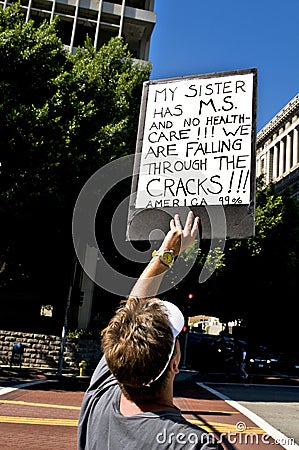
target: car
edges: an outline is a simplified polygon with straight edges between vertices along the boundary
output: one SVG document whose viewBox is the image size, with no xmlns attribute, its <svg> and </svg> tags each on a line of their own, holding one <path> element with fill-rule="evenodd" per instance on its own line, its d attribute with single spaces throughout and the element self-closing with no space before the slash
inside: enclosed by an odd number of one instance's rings
<svg viewBox="0 0 299 450">
<path fill-rule="evenodd" d="M 250 350 L 248 355 L 247 368 L 250 372 L 255 372 L 255 371 L 259 372 L 263 371 L 270 372 L 274 370 L 277 370 L 279 362 L 279 357 L 271 353 L 267 346 L 259 345 L 256 349 Z"/>
<path fill-rule="evenodd" d="M 297 377 L 299 373 L 299 356 L 291 352 L 280 352 L 279 357 L 278 370 L 283 374 L 291 376 L 295 376 Z"/>
<path fill-rule="evenodd" d="M 234 346 L 234 342 L 233 338 L 206 334 L 202 332 L 188 332 L 187 351 L 186 360 L 188 366 L 201 372 L 207 372 L 214 371 L 212 372 L 227 371 L 228 360 L 233 362 Z"/>
<path fill-rule="evenodd" d="M 207 335 L 203 332 L 193 332 L 189 332 L 187 337 L 186 356 L 187 366 L 191 367 L 196 370 L 203 371 L 205 372 L 210 370 L 211 365 L 217 354 L 217 341 L 214 336 Z"/>
</svg>

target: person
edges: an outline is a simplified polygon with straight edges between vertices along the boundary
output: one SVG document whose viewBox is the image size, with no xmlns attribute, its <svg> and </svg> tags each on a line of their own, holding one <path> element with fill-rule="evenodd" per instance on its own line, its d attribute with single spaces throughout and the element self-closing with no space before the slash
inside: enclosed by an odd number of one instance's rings
<svg viewBox="0 0 299 450">
<path fill-rule="evenodd" d="M 229 378 L 234 371 L 235 367 L 234 348 L 230 345 L 225 343 L 225 341 L 224 341 L 221 349 L 222 351 L 224 367 L 225 378 Z"/>
<path fill-rule="evenodd" d="M 238 346 L 237 344 L 236 353 L 236 358 L 237 374 L 243 379 L 247 379 L 248 377 L 248 375 L 246 371 L 246 357 L 247 353 L 245 347 L 241 345 L 242 346 Z"/>
<path fill-rule="evenodd" d="M 184 317 L 178 307 L 174 304 L 156 297 L 161 282 L 165 274 L 181 251 L 190 246 L 198 234 L 199 218 L 189 212 L 184 228 L 178 214 L 170 222 L 170 228 L 160 247 L 146 267 L 133 287 L 127 299 L 123 300 L 108 325 L 102 332 L 101 344 L 103 355 L 91 378 L 90 384 L 83 397 L 78 424 L 78 450 L 140 450 L 187 449 L 218 450 L 222 448 L 214 436 L 186 420 L 174 403 L 173 385 L 175 376 L 179 373 L 179 366 L 181 354 L 179 339 L 179 335 L 184 325 Z"/>
<path fill-rule="evenodd" d="M 12 352 L 10 362 L 10 367 L 15 364 L 18 364 L 21 369 L 23 359 L 24 349 L 24 345 L 21 343 L 16 343 L 14 344 L 13 345 Z"/>
</svg>

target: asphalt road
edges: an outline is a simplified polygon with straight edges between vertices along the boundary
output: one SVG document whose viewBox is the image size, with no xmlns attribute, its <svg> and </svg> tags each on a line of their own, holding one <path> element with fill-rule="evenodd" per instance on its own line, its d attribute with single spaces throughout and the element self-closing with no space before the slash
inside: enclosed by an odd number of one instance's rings
<svg viewBox="0 0 299 450">
<path fill-rule="evenodd" d="M 213 392 L 217 392 L 225 400 L 234 406 L 241 405 L 240 411 L 246 414 L 246 410 L 256 415 L 287 437 L 286 445 L 289 445 L 294 442 L 299 445 L 299 386 L 236 383 L 228 383 L 209 382 L 202 384 Z M 290 446 L 295 449 L 295 445 Z M 251 418 L 255 417 L 249 414 Z"/>
<path fill-rule="evenodd" d="M 261 450 L 270 444 L 275 445 L 275 449 L 297 450 L 299 441 L 299 387 L 298 380 L 292 380 L 298 384 L 279 386 L 276 379 L 275 384 L 261 385 L 257 383 L 236 382 L 223 383 L 221 379 L 213 380 L 200 380 L 195 372 L 186 370 L 180 373 L 175 384 L 175 402 L 187 419 L 210 432 L 216 432 L 217 436 L 224 436 L 224 448 L 228 450 L 235 449 L 239 450 L 248 449 L 248 444 L 245 439 L 245 433 L 251 437 L 256 436 L 258 441 L 250 444 L 251 450 Z M 0 377 L 0 420 L 1 450 L 57 450 L 57 441 L 63 450 L 76 450 L 76 430 L 81 401 L 88 382 L 84 379 L 77 381 L 65 378 L 61 381 L 48 379 L 44 375 L 33 374 L 34 381 L 29 377 L 21 379 L 11 375 L 7 377 Z M 270 437 L 265 443 L 262 439 L 266 431 Z M 270 377 L 268 383 L 274 382 Z M 245 428 L 240 428 L 243 423 Z"/>
<path fill-rule="evenodd" d="M 1 450 L 55 450 L 59 449 L 68 450 L 76 450 L 77 446 L 77 424 L 83 392 L 71 383 L 61 383 L 53 381 L 43 380 L 44 381 L 26 382 L 13 386 L 0 388 L 0 446 Z"/>
</svg>

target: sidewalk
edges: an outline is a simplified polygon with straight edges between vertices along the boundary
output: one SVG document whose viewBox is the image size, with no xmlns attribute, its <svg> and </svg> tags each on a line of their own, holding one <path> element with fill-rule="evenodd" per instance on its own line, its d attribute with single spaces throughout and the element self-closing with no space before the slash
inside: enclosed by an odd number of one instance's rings
<svg viewBox="0 0 299 450">
<path fill-rule="evenodd" d="M 63 372 L 62 376 L 58 376 L 55 369 L 48 368 L 12 367 L 2 365 L 0 368 L 0 393 L 2 388 L 16 386 L 28 383 L 29 385 L 33 382 L 39 381 L 46 382 L 47 380 L 51 381 L 55 380 L 59 385 L 61 389 L 77 391 L 75 390 L 85 391 L 87 388 L 90 380 L 90 376 L 84 376 L 80 377 L 78 373 L 72 373 L 67 371 Z"/>
</svg>

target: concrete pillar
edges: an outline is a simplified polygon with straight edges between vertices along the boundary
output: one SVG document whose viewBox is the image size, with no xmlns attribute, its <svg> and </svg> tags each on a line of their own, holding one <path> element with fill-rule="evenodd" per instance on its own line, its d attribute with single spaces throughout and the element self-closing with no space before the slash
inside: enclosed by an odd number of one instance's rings
<svg viewBox="0 0 299 450">
<path fill-rule="evenodd" d="M 94 287 L 94 283 L 90 277 L 83 271 L 82 275 L 81 290 L 83 293 L 83 301 L 81 306 L 79 306 L 78 317 L 78 329 L 84 329 L 88 328 L 90 321 L 92 306 Z M 87 245 L 85 255 L 84 267 L 94 280 L 95 278 L 97 262 L 98 249 Z"/>
<path fill-rule="evenodd" d="M 286 156 L 285 160 L 286 162 L 285 167 L 285 171 L 288 172 L 290 171 L 292 164 L 292 135 L 290 132 L 286 137 L 286 150 L 285 148 Z"/>
<path fill-rule="evenodd" d="M 274 179 L 278 178 L 278 163 L 279 165 L 278 156 L 278 144 L 274 145 L 273 158 L 273 179 L 276 180 Z"/>
<path fill-rule="evenodd" d="M 299 163 L 299 132 L 298 128 L 294 128 L 293 133 L 293 158 L 292 165 L 293 167 L 297 164 Z"/>
<path fill-rule="evenodd" d="M 270 166 L 270 151 L 268 150 L 265 156 L 265 167 L 264 165 L 265 179 L 266 183 L 269 184 L 269 178 L 270 172 L 269 174 Z"/>
<path fill-rule="evenodd" d="M 285 149 L 285 145 L 283 139 L 279 142 L 279 164 L 278 177 L 280 177 L 284 172 L 284 167 Z"/>
<path fill-rule="evenodd" d="M 256 161 L 256 177 L 259 177 L 260 173 L 260 159 L 259 157 Z"/>
<path fill-rule="evenodd" d="M 267 157 L 266 174 L 266 183 L 269 184 L 273 179 L 273 151 L 274 153 L 273 147 L 270 147 L 267 153 Z"/>
</svg>

